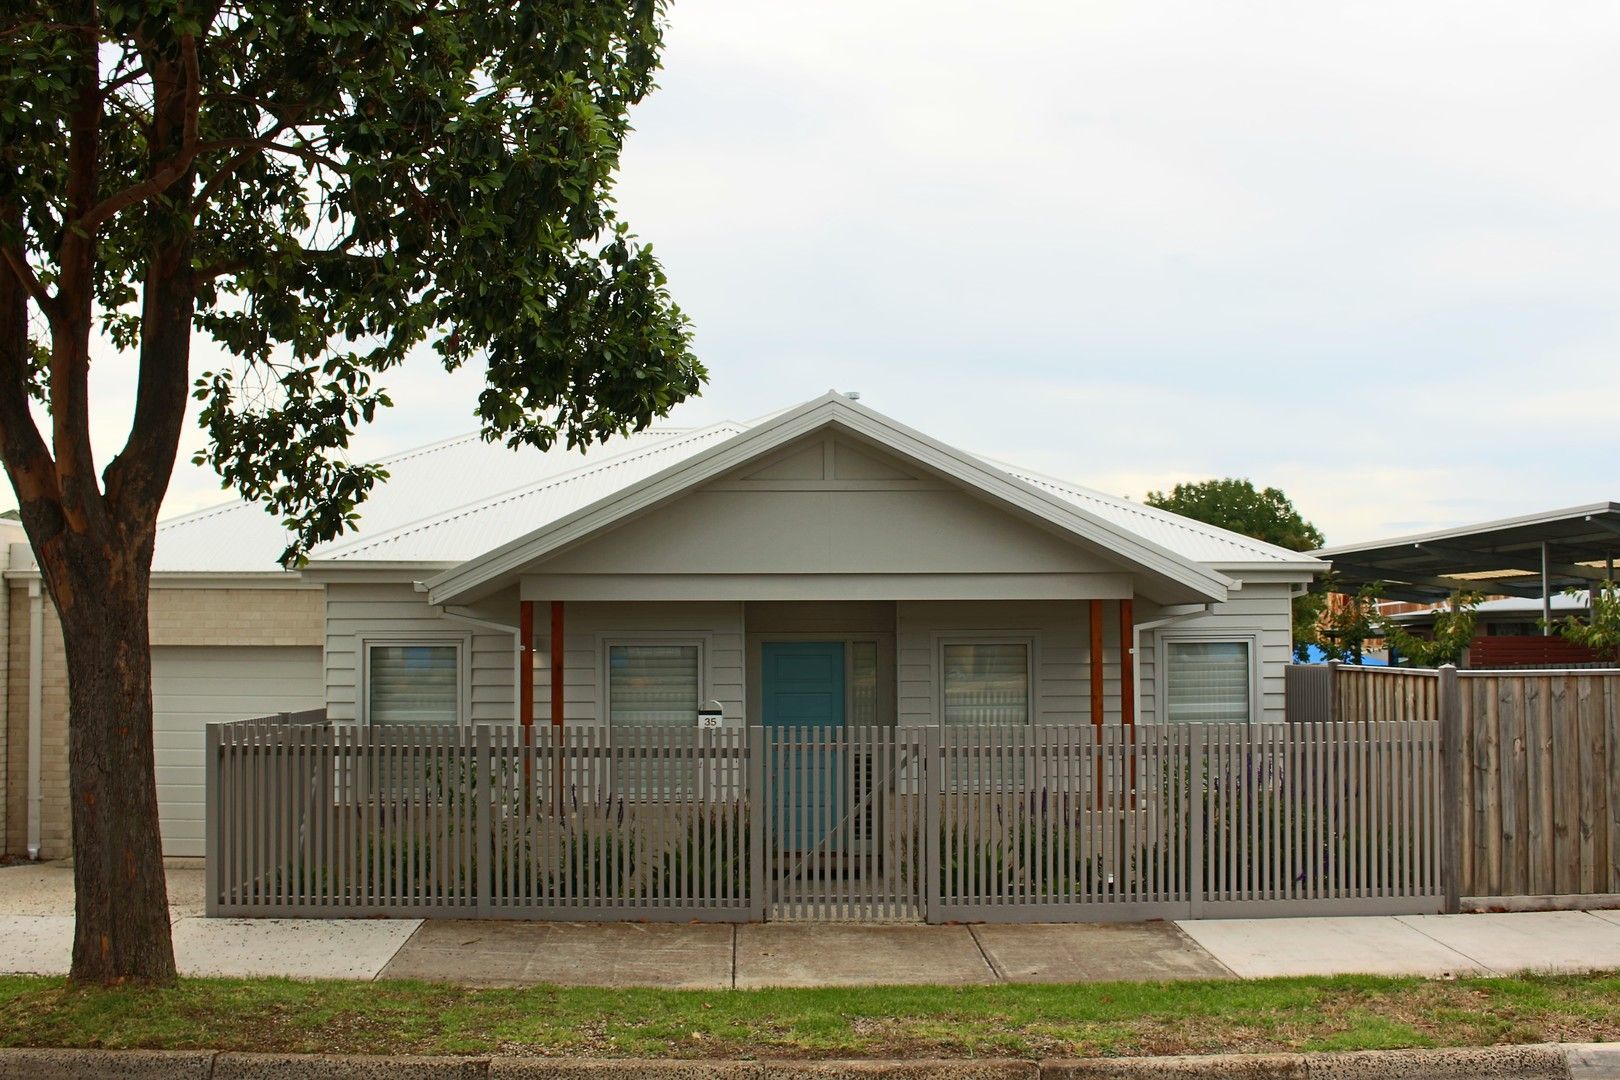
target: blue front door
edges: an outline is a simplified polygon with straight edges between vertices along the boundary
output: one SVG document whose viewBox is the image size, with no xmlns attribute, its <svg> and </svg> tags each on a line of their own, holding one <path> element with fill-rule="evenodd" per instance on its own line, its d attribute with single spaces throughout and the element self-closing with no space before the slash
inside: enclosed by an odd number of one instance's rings
<svg viewBox="0 0 1620 1080">
<path fill-rule="evenodd" d="M 834 745 L 815 746 L 820 739 L 832 744 L 845 723 L 845 647 L 843 642 L 768 642 L 762 644 L 761 696 L 762 724 L 769 728 L 792 728 L 777 735 L 790 737 L 800 748 L 780 751 L 773 757 L 779 798 L 773 808 L 778 842 L 787 850 L 807 851 L 817 847 L 836 846 L 837 837 L 827 837 L 840 806 L 841 756 Z"/>
</svg>

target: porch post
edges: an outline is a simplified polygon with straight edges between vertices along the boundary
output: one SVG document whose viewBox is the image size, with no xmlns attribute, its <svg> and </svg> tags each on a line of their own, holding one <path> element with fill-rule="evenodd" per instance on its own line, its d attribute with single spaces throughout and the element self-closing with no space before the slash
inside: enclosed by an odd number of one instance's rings
<svg viewBox="0 0 1620 1080">
<path fill-rule="evenodd" d="M 534 718 L 534 669 L 533 660 L 534 638 L 534 601 L 522 600 L 520 604 L 520 655 L 518 697 L 518 720 L 523 729 L 532 727 Z"/>
<path fill-rule="evenodd" d="M 553 727 L 559 729 L 564 725 L 564 665 L 565 643 L 564 601 L 554 599 L 551 603 L 551 673 L 550 720 Z"/>
<path fill-rule="evenodd" d="M 1121 693 L 1121 724 L 1127 727 L 1133 727 L 1135 718 L 1134 617 L 1132 598 L 1123 598 L 1118 601 L 1121 659 L 1120 679 Z"/>
<path fill-rule="evenodd" d="M 1099 729 L 1105 724 L 1104 703 L 1104 669 L 1103 660 L 1104 626 L 1103 604 L 1100 599 L 1089 600 L 1090 631 L 1089 652 L 1090 660 L 1090 703 L 1092 724 Z"/>
</svg>

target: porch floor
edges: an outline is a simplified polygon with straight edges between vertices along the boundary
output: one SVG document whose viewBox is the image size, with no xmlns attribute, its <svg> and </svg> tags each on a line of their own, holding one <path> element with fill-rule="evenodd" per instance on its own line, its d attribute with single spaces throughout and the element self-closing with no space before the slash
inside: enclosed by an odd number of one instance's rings
<svg viewBox="0 0 1620 1080">
<path fill-rule="evenodd" d="M 1425 975 L 1508 974 L 1528 969 L 1571 971 L 1620 968 L 1620 911 L 1200 921 L 1181 923 L 976 925 L 789 923 L 730 925 L 492 921 L 209 919 L 200 917 L 191 873 L 170 870 L 177 958 L 182 974 L 319 978 L 410 978 L 470 985 L 553 984 L 706 988 L 904 984 L 968 985 L 1007 982 L 1067 982 L 1193 979 L 1358 973 Z M 60 863 L 0 867 L 0 972 L 65 973 L 73 928 L 71 869 Z"/>
</svg>

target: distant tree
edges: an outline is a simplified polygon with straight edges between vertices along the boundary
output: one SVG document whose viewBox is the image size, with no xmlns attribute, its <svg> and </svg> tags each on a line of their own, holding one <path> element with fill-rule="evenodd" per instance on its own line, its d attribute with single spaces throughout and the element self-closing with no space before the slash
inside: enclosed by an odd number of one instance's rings
<svg viewBox="0 0 1620 1080">
<path fill-rule="evenodd" d="M 1432 632 L 1427 636 L 1418 636 L 1401 624 L 1387 618 L 1379 620 L 1379 632 L 1394 653 L 1420 667 L 1436 667 L 1449 663 L 1458 663 L 1474 636 L 1477 621 L 1476 610 L 1482 598 L 1480 594 L 1469 591 L 1458 591 L 1445 607 L 1436 610 Z"/>
<path fill-rule="evenodd" d="M 1258 490 L 1248 479 L 1225 478 L 1175 485 L 1169 493 L 1154 491 L 1146 495 L 1147 504 L 1295 551 L 1308 551 L 1324 546 L 1325 540 L 1320 530 L 1302 516 L 1282 490 L 1270 487 Z"/>
<path fill-rule="evenodd" d="M 1355 594 L 1337 594 L 1337 599 L 1328 604 L 1325 616 L 1312 628 L 1319 646 L 1328 658 L 1355 664 L 1362 663 L 1365 641 L 1380 636 L 1380 621 L 1376 604 L 1383 583 L 1375 582 L 1364 585 Z M 1331 572 L 1324 581 L 1324 587 L 1332 587 L 1334 576 Z"/>
<path fill-rule="evenodd" d="M 1620 585 L 1612 582 L 1593 583 L 1590 592 L 1590 613 L 1587 619 L 1573 614 L 1551 624 L 1566 640 L 1593 650 L 1602 659 L 1612 661 L 1620 658 Z M 1577 589 L 1569 589 L 1565 594 L 1578 598 L 1582 592 Z"/>
<path fill-rule="evenodd" d="M 148 599 L 157 520 L 192 395 L 200 401 L 207 461 L 238 492 L 286 522 L 288 564 L 353 526 L 358 506 L 385 473 L 348 457 L 352 434 L 390 402 L 381 383 L 398 364 L 475 365 L 485 376 L 475 407 L 485 438 L 515 445 L 588 444 L 649 423 L 700 389 L 704 376 L 659 264 L 613 212 L 611 191 L 632 106 L 652 89 L 663 37 L 663 0 L 235 0 L 33 0 L 0 8 L 0 452 L 64 633 L 71 714 L 68 735 L 76 922 L 71 971 L 75 982 L 173 981 L 175 972 L 160 848 L 154 769 Z M 90 438 L 92 341 L 138 375 L 125 443 L 99 462 Z M 208 336 L 225 359 L 208 372 L 192 368 L 194 336 Z"/>
<path fill-rule="evenodd" d="M 1326 541 L 1318 528 L 1304 518 L 1281 490 L 1269 487 L 1259 491 L 1248 479 L 1226 478 L 1174 485 L 1170 492 L 1151 491 L 1145 499 L 1147 504 L 1294 551 L 1308 551 L 1323 547 Z M 1296 657 L 1304 660 L 1310 645 L 1319 643 L 1318 628 L 1326 602 L 1324 593 L 1309 592 L 1294 599 L 1292 612 L 1293 638 Z"/>
</svg>

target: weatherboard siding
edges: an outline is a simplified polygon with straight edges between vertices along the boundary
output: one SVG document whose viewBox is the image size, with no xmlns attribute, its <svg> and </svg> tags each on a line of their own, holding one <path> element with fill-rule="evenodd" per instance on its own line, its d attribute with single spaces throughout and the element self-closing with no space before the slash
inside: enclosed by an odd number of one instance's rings
<svg viewBox="0 0 1620 1080">
<path fill-rule="evenodd" d="M 514 636 L 482 628 L 439 614 L 410 583 L 331 583 L 326 590 L 327 625 L 325 662 L 328 714 L 335 722 L 359 720 L 360 680 L 360 653 L 361 641 L 443 635 L 448 638 L 470 638 L 471 650 L 467 667 L 470 719 L 479 723 L 513 720 Z"/>
<path fill-rule="evenodd" d="M 1034 722 L 1053 724 L 1089 723 L 1091 719 L 1089 602 L 1079 601 L 909 601 L 897 604 L 897 714 L 900 725 L 938 724 L 941 677 L 941 641 L 1029 637 L 1033 644 Z M 1102 651 L 1104 666 L 1104 706 L 1107 723 L 1118 723 L 1120 707 L 1119 685 L 1120 667 L 1117 601 L 1106 601 Z"/>
<path fill-rule="evenodd" d="M 1164 628 L 1142 632 L 1137 659 L 1140 689 L 1138 721 L 1151 724 L 1157 717 L 1160 672 L 1159 657 L 1162 639 L 1184 633 L 1215 636 L 1252 637 L 1259 645 L 1258 722 L 1279 723 L 1285 722 L 1285 668 L 1290 659 L 1292 646 L 1291 583 L 1247 581 L 1229 600 L 1215 605 L 1208 615 L 1178 621 Z M 1135 616 L 1140 623 L 1159 618 L 1156 608 L 1141 605 Z"/>
<path fill-rule="evenodd" d="M 565 607 L 564 640 L 564 721 L 569 724 L 605 724 L 608 705 L 605 684 L 606 646 L 613 642 L 652 641 L 696 641 L 702 644 L 703 665 L 701 695 L 720 702 L 727 718 L 740 718 L 744 715 L 743 605 L 733 602 L 683 602 L 649 603 L 569 602 Z M 548 604 L 536 603 L 535 722 L 545 723 L 550 717 L 552 644 Z"/>
</svg>

